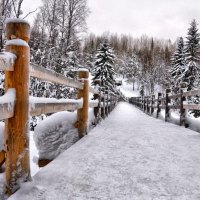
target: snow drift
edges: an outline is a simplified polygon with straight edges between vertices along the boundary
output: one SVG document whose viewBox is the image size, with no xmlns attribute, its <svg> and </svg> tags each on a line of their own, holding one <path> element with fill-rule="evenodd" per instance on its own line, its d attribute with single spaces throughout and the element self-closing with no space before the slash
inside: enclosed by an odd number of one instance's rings
<svg viewBox="0 0 200 200">
<path fill-rule="evenodd" d="M 48 117 L 37 125 L 35 129 L 34 138 L 39 154 L 40 159 L 47 159 L 51 160 L 58 156 L 61 153 L 75 143 L 78 139 L 78 132 L 76 128 L 75 129 L 74 124 L 76 121 L 76 113 L 74 112 L 63 111 L 63 112 L 56 113 Z"/>
<path fill-rule="evenodd" d="M 73 127 L 77 119 L 77 113 L 75 112 L 62 111 L 64 112 L 59 112 L 54 114 L 40 122 L 36 127 L 35 129 L 34 138 L 36 146 L 39 152 L 39 158 L 42 159 L 47 159 L 51 160 L 57 157 L 58 155 L 71 146 L 79 139 L 78 136 L 78 132 L 77 128 Z M 94 112 L 92 108 L 89 111 L 88 127 L 89 129 L 92 125 L 95 119 L 93 112 Z"/>
</svg>

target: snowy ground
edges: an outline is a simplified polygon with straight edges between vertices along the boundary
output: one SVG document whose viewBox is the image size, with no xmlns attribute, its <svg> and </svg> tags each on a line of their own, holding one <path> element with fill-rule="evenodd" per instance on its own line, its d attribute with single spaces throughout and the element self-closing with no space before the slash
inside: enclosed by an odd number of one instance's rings
<svg viewBox="0 0 200 200">
<path fill-rule="evenodd" d="M 122 80 L 122 86 L 120 86 L 118 87 L 123 94 L 127 97 L 133 97 L 140 96 L 139 93 L 139 91 L 137 90 L 133 91 L 133 84 L 129 82 L 127 82 L 127 79 L 124 79 L 121 77 L 116 79 L 121 80 Z M 137 89 L 137 86 L 135 86 L 135 89 Z"/>
<path fill-rule="evenodd" d="M 199 155 L 200 149 L 200 135 L 193 131 L 150 117 L 128 103 L 119 103 L 110 116 L 90 132 L 89 134 L 67 150 L 51 163 L 42 169 L 33 177 L 33 181 L 22 185 L 22 189 L 8 199 L 11 200 L 25 200 L 29 199 L 34 200 L 87 200 L 91 199 L 108 200 L 200 200 L 200 159 Z"/>
</svg>

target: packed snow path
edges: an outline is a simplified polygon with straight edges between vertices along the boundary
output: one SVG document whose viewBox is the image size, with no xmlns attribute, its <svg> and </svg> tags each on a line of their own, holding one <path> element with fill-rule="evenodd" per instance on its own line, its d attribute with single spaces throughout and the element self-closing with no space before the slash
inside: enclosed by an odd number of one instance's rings
<svg viewBox="0 0 200 200">
<path fill-rule="evenodd" d="M 110 114 L 108 118 L 90 132 L 90 134 L 78 142 L 62 154 L 55 160 L 33 177 L 33 182 L 22 185 L 22 189 L 10 198 L 10 200 L 25 200 L 29 199 L 34 200 L 123 200 L 200 200 L 200 135 L 193 131 L 150 117 L 128 103 L 119 103 L 115 110 Z"/>
</svg>

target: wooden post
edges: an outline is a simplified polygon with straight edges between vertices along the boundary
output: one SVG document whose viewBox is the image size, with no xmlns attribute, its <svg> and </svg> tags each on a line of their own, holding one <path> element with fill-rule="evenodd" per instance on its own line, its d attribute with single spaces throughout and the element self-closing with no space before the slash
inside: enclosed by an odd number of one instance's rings
<svg viewBox="0 0 200 200">
<path fill-rule="evenodd" d="M 145 109 L 145 96 L 143 96 L 143 112 Z"/>
<path fill-rule="evenodd" d="M 106 99 L 105 106 L 105 115 L 108 116 L 108 90 L 106 90 L 105 93 L 106 98 L 104 99 Z"/>
<path fill-rule="evenodd" d="M 96 80 L 95 79 L 94 84 L 97 88 L 98 85 L 99 89 L 99 94 L 94 94 L 94 100 L 98 99 L 99 101 L 99 102 L 98 106 L 94 108 L 94 115 L 96 119 L 96 123 L 98 123 L 99 122 L 101 117 L 100 118 L 100 114 L 101 108 L 100 110 L 101 106 L 101 102 L 100 98 L 101 100 L 100 93 L 100 87 L 101 81 L 100 80 Z"/>
<path fill-rule="evenodd" d="M 154 103 L 155 95 L 152 95 L 151 102 L 151 113 L 150 111 L 151 115 L 152 115 L 154 111 Z"/>
<path fill-rule="evenodd" d="M 79 138 L 81 138 L 87 134 L 87 126 L 88 118 L 89 100 L 89 79 L 88 81 L 89 75 L 89 71 L 85 69 L 79 69 L 78 72 L 78 79 L 83 82 L 83 90 L 78 90 L 77 99 L 83 98 L 83 107 L 80 109 L 78 109 L 77 114 L 78 128 Z"/>
<path fill-rule="evenodd" d="M 183 101 L 184 103 L 185 97 L 183 95 L 183 91 L 181 88 L 180 93 L 181 94 L 180 101 L 180 126 L 187 124 L 185 122 L 185 117 L 186 113 L 185 115 L 185 110 L 183 106 Z"/>
<path fill-rule="evenodd" d="M 148 115 L 149 113 L 149 96 L 147 96 L 146 99 L 146 111 Z"/>
<path fill-rule="evenodd" d="M 165 104 L 165 119 L 166 123 L 169 117 L 169 109 L 170 111 L 169 106 L 168 104 L 170 103 L 169 94 L 171 91 L 171 89 L 166 89 L 166 95 L 165 99 L 166 97 Z"/>
<path fill-rule="evenodd" d="M 6 91 L 10 88 L 15 88 L 16 92 L 16 100 L 14 110 L 14 117 L 10 118 L 5 121 L 5 134 L 4 138 L 6 155 L 5 174 L 6 174 L 7 194 L 10 195 L 14 193 L 20 187 L 20 183 L 30 180 L 30 173 L 29 150 L 29 71 L 30 53 L 30 49 L 27 42 L 29 41 L 30 35 L 30 25 L 24 21 L 15 21 L 11 21 L 6 24 L 6 35 L 9 42 L 6 46 L 6 51 L 13 53 L 17 56 L 14 66 L 14 72 L 5 72 L 5 85 Z M 22 39 L 20 40 L 11 40 L 13 39 Z"/>
<path fill-rule="evenodd" d="M 156 118 L 160 117 L 159 116 L 160 111 L 161 111 L 160 107 L 161 101 L 160 99 L 162 95 L 162 93 L 158 93 L 157 107 L 157 111 Z"/>
<path fill-rule="evenodd" d="M 104 120 L 105 116 L 105 89 L 103 86 L 101 89 L 103 93 L 103 95 L 101 99 L 101 102 L 103 102 L 103 106 L 101 106 L 101 116 Z"/>
</svg>

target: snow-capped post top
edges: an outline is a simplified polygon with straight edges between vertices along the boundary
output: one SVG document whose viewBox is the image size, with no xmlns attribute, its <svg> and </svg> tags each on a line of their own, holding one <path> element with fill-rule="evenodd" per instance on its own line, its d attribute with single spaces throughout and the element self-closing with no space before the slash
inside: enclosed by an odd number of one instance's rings
<svg viewBox="0 0 200 200">
<path fill-rule="evenodd" d="M 89 73 L 88 69 L 84 68 L 79 68 L 78 71 L 78 75 L 79 79 L 85 78 L 84 79 L 90 78 L 89 77 Z"/>
<path fill-rule="evenodd" d="M 6 22 L 6 36 L 8 40 L 17 39 L 21 39 L 27 42 L 30 40 L 30 26 L 28 22 L 22 19 L 7 19 Z"/>
</svg>

